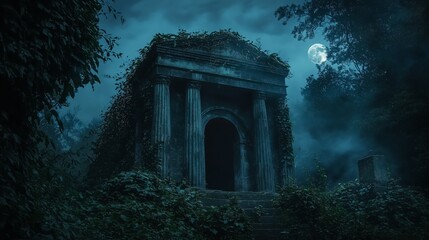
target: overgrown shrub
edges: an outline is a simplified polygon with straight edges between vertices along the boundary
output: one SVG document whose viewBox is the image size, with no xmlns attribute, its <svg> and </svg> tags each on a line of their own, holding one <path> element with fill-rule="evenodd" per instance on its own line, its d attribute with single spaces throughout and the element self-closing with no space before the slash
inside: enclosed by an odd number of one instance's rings
<svg viewBox="0 0 429 240">
<path fill-rule="evenodd" d="M 238 206 L 232 202 L 230 205 L 205 209 L 200 200 L 200 193 L 196 190 L 190 189 L 185 185 L 176 185 L 168 180 L 162 179 L 151 173 L 140 171 L 122 172 L 107 182 L 97 191 L 89 195 L 84 203 L 80 218 L 82 222 L 82 239 L 244 239 L 251 230 L 250 220 Z"/>
<path fill-rule="evenodd" d="M 21 230 L 35 239 L 174 239 L 250 239 L 252 222 L 238 205 L 236 201 L 232 201 L 227 205 L 207 208 L 202 205 L 200 191 L 183 184 L 176 184 L 166 179 L 162 179 L 153 173 L 138 171 L 123 172 L 91 191 L 84 193 L 76 189 L 63 169 L 59 169 L 53 165 L 46 165 L 34 173 L 38 177 L 32 180 L 32 190 L 35 200 L 32 207 L 37 210 L 32 214 L 31 221 L 26 223 L 30 228 Z"/>
<path fill-rule="evenodd" d="M 282 189 L 275 203 L 283 214 L 286 228 L 284 232 L 284 239 L 429 239 L 429 202 L 423 193 L 400 185 L 393 181 L 384 187 L 379 187 L 369 184 L 363 184 L 355 181 L 338 185 L 335 190 L 327 192 L 322 191 L 318 188 L 291 186 Z"/>
<path fill-rule="evenodd" d="M 274 201 L 274 205 L 279 208 L 283 216 L 285 226 L 287 226 L 283 233 L 284 239 L 345 239 L 345 237 L 341 225 L 345 222 L 344 215 L 344 209 L 335 205 L 331 195 L 327 192 L 321 191 L 320 189 L 311 187 L 305 188 L 294 185 L 290 185 L 280 190 L 279 195 Z"/>
<path fill-rule="evenodd" d="M 244 210 L 238 206 L 237 198 L 232 198 L 228 205 L 218 206 L 211 206 L 203 211 L 202 217 L 201 222 L 202 220 L 202 231 L 206 239 L 250 239 L 252 234 L 251 230 L 252 230 L 251 222 L 249 217 L 245 215 Z"/>
<path fill-rule="evenodd" d="M 362 239 L 366 238 L 377 239 L 429 239 L 429 204 L 428 200 L 423 193 L 409 187 L 401 186 L 395 181 L 390 181 L 385 187 L 377 187 L 371 184 L 363 184 L 355 181 L 343 184 L 339 184 L 335 191 L 331 193 L 336 200 L 348 213 L 347 218 L 350 234 L 355 239 Z"/>
<path fill-rule="evenodd" d="M 66 176 L 60 175 L 58 169 L 52 169 L 50 165 L 46 165 L 37 172 L 38 178 L 33 180 L 34 181 L 32 190 L 35 198 L 35 210 L 32 215 L 36 217 L 33 226 L 34 239 L 79 239 L 80 220 L 77 214 L 82 208 L 81 201 L 83 200 L 83 196 L 70 184 L 72 183 Z"/>
</svg>

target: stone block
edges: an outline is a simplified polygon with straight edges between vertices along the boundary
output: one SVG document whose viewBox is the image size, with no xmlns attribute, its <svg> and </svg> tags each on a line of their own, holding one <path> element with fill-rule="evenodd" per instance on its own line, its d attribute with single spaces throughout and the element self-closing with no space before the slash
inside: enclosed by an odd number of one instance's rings
<svg viewBox="0 0 429 240">
<path fill-rule="evenodd" d="M 383 184 L 387 183 L 388 179 L 389 179 L 388 174 L 388 165 L 386 160 L 383 155 L 370 155 L 358 161 L 359 179 L 360 182 L 363 183 Z"/>
</svg>

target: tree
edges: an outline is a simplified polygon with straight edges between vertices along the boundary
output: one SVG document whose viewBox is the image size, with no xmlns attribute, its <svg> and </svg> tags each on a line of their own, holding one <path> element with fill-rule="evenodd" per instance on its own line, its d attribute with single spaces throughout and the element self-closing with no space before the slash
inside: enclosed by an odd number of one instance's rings
<svg viewBox="0 0 429 240">
<path fill-rule="evenodd" d="M 57 124 L 49 124 L 43 119 L 41 119 L 41 130 L 48 136 L 52 143 L 47 147 L 43 146 L 39 147 L 44 160 L 45 160 L 47 165 L 58 170 L 58 172 L 62 172 L 63 178 L 68 180 L 72 184 L 82 184 L 86 178 L 87 172 L 90 164 L 93 160 L 94 155 L 93 150 L 95 143 L 99 135 L 100 120 L 95 119 L 86 125 L 77 118 L 76 113 L 68 112 L 60 117 L 60 122 L 62 122 L 64 129 L 60 131 Z"/>
<path fill-rule="evenodd" d="M 0 68 L 1 83 L 0 88 L 0 125 L 3 133 L 2 142 L 21 145 L 30 142 L 31 129 L 38 123 L 38 113 L 43 112 L 50 122 L 52 117 L 59 118 L 55 109 L 65 104 L 68 97 L 73 97 L 77 89 L 89 83 L 93 84 L 99 81 L 97 70 L 100 61 L 104 61 L 108 59 L 115 44 L 115 39 L 106 34 L 98 25 L 102 5 L 98 0 L 84 1 L 79 0 L 65 1 L 24 1 L 2 1 L 1 10 L 2 15 L 0 41 L 0 57 L 2 61 Z M 100 38 L 105 38 L 107 44 L 105 47 L 99 42 Z"/>
<path fill-rule="evenodd" d="M 369 140 L 377 144 L 379 149 L 387 149 L 391 157 L 397 158 L 396 164 L 403 169 L 403 176 L 408 183 L 421 184 L 427 183 L 429 155 L 421 146 L 428 146 L 429 112 L 429 99 L 427 95 L 429 88 L 427 65 L 429 54 L 425 46 L 429 39 L 429 2 L 416 0 L 375 1 L 353 0 L 345 1 L 323 0 L 310 0 L 298 5 L 292 4 L 278 8 L 275 14 L 285 25 L 293 18 L 298 18 L 298 22 L 294 27 L 292 32 L 297 39 L 302 40 L 314 37 L 316 31 L 321 30 L 324 37 L 329 43 L 329 58 L 334 67 L 338 67 L 338 71 L 343 73 L 333 78 L 327 78 L 326 73 L 332 72 L 330 65 L 320 68 L 319 77 L 308 80 L 307 87 L 303 90 L 306 100 L 319 98 L 326 102 L 333 97 L 321 93 L 326 89 L 320 85 L 331 86 L 336 80 L 345 79 L 354 86 L 346 89 L 355 100 L 356 106 L 350 105 L 350 112 L 361 111 L 355 124 Z M 335 103 L 343 105 L 339 98 Z M 346 68 L 348 74 L 343 74 Z M 326 112 L 333 108 L 326 108 Z M 325 81 L 330 79 L 334 82 Z"/>
<path fill-rule="evenodd" d="M 99 81 L 97 70 L 100 61 L 106 61 L 112 56 L 120 56 L 112 50 L 117 40 L 98 26 L 99 18 L 109 12 L 117 13 L 102 0 L 75 0 L 41 1 L 21 0 L 17 1 L 5 0 L 0 3 L 0 60 L 0 158 L 1 162 L 0 177 L 0 208 L 2 209 L 0 217 L 0 234 L 7 238 L 29 238 L 40 225 L 41 217 L 37 213 L 32 183 L 37 177 L 37 170 L 42 161 L 37 146 L 42 139 L 47 143 L 46 135 L 40 134 L 39 128 L 41 115 L 50 123 L 56 118 L 62 128 L 57 111 L 59 107 L 64 106 L 68 97 L 73 97 L 77 90 L 87 84 L 93 84 Z M 105 43 L 100 43 L 103 38 Z"/>
</svg>

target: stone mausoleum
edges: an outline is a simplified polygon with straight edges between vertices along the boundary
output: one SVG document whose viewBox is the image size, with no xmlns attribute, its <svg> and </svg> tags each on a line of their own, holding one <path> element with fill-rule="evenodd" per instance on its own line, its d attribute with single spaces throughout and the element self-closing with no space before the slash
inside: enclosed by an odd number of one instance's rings
<svg viewBox="0 0 429 240">
<path fill-rule="evenodd" d="M 228 191 L 263 191 L 274 192 L 277 185 L 283 185 L 293 177 L 293 159 L 285 160 L 285 155 L 292 156 L 291 152 L 285 154 L 281 141 L 283 132 L 279 130 L 279 102 L 285 106 L 286 92 L 285 79 L 289 72 L 289 67 L 276 56 L 267 54 L 235 33 L 227 31 L 219 31 L 211 34 L 160 39 L 151 45 L 134 76 L 137 84 L 135 92 L 139 100 L 136 106 L 146 104 L 142 101 L 151 101 L 152 108 L 150 113 L 137 110 L 135 162 L 144 162 L 144 138 L 149 139 L 155 148 L 162 176 L 178 180 L 186 178 L 192 186 L 204 189 L 214 189 Z M 144 117 L 149 118 L 150 124 L 144 124 Z"/>
</svg>

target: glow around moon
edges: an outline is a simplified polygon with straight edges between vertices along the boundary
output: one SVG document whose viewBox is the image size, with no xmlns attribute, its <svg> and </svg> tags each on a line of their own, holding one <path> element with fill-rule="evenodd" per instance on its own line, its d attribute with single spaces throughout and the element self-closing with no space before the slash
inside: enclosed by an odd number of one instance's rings
<svg viewBox="0 0 429 240">
<path fill-rule="evenodd" d="M 314 63 L 319 65 L 327 61 L 327 49 L 323 44 L 317 43 L 315 44 L 313 44 L 308 50 L 308 56 L 310 60 Z"/>
</svg>

